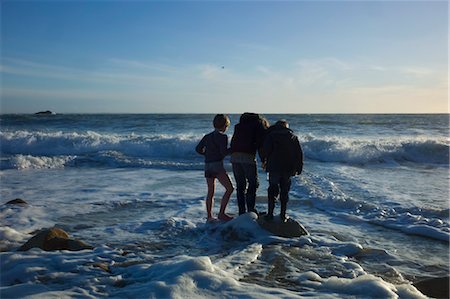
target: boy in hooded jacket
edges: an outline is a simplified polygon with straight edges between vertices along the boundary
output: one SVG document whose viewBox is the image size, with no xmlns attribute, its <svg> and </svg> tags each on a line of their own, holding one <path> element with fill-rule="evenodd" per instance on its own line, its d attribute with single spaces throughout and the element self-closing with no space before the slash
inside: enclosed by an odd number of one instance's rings
<svg viewBox="0 0 450 299">
<path fill-rule="evenodd" d="M 289 192 L 291 184 L 291 177 L 297 175 L 301 174 L 303 167 L 303 152 L 297 137 L 289 127 L 287 120 L 278 120 L 276 124 L 269 128 L 263 144 L 265 159 L 266 157 L 266 170 L 269 175 L 268 200 L 268 214 L 265 216 L 266 220 L 272 220 L 275 205 L 275 201 L 278 195 L 280 200 L 280 220 L 286 221 L 286 214 L 287 204 L 289 200 Z"/>
</svg>

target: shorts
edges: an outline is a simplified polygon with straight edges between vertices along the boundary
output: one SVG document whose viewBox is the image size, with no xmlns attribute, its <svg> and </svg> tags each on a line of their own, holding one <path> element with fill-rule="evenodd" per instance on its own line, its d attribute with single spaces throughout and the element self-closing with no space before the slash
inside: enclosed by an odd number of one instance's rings
<svg viewBox="0 0 450 299">
<path fill-rule="evenodd" d="M 218 175 L 224 173 L 226 173 L 226 171 L 224 167 L 223 161 L 217 161 L 215 162 L 209 162 L 205 163 L 205 178 L 217 178 Z"/>
</svg>

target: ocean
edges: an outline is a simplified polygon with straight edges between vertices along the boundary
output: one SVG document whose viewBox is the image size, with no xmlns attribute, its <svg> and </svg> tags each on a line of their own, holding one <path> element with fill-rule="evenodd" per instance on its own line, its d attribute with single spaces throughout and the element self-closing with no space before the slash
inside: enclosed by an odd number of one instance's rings
<svg viewBox="0 0 450 299">
<path fill-rule="evenodd" d="M 203 174 L 203 158 L 193 150 L 203 135 L 212 131 L 213 114 L 58 114 L 54 115 L 0 115 L 0 198 L 0 298 L 103 298 L 426 298 L 411 284 L 422 279 L 449 276 L 449 150 L 450 146 L 449 115 L 314 115 L 291 114 L 263 115 L 272 123 L 279 119 L 286 119 L 301 142 L 305 157 L 304 172 L 293 180 L 287 214 L 304 225 L 310 235 L 294 238 L 277 237 L 263 230 L 248 213 L 226 223 L 207 223 L 205 207 L 206 184 Z M 62 228 L 72 237 L 94 246 L 93 250 L 71 251 L 16 250 L 38 230 L 54 226 Z M 267 195 L 267 174 L 259 167 L 259 197 Z M 231 125 L 226 133 L 230 140 L 240 115 L 230 115 Z M 235 191 L 227 208 L 227 213 L 238 214 Z M 29 203 L 25 206 L 4 205 L 13 198 L 21 198 Z M 215 214 L 224 190 L 219 184 L 216 191 Z M 266 211 L 266 202 L 257 202 L 257 211 Z M 228 156 L 224 163 L 234 183 Z M 107 272 L 97 266 L 99 262 L 107 266 Z"/>
</svg>

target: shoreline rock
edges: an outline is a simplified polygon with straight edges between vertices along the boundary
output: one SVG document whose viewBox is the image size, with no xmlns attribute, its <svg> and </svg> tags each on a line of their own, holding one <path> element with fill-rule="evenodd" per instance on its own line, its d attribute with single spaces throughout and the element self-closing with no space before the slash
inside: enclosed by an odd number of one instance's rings
<svg viewBox="0 0 450 299">
<path fill-rule="evenodd" d="M 68 233 L 61 229 L 56 227 L 48 229 L 44 229 L 40 231 L 17 250 L 22 251 L 26 251 L 32 248 L 40 248 L 43 250 L 48 251 L 61 250 L 78 251 L 86 249 L 93 249 L 94 247 L 87 244 L 81 241 L 73 239 L 70 239 Z"/>
<path fill-rule="evenodd" d="M 268 221 L 264 219 L 264 214 L 260 214 L 256 222 L 264 229 L 277 236 L 283 237 L 287 238 L 298 237 L 305 235 L 309 235 L 308 231 L 304 227 L 304 226 L 297 221 L 291 218 L 289 218 L 284 222 L 280 220 L 279 216 L 275 216 L 272 221 Z"/>
<path fill-rule="evenodd" d="M 445 276 L 447 277 L 442 277 L 426 279 L 413 283 L 416 288 L 425 295 L 434 298 L 449 298 L 450 294 L 449 293 L 449 286 L 450 276 Z"/>
<path fill-rule="evenodd" d="M 21 198 L 17 198 L 13 200 L 11 200 L 5 203 L 5 205 L 7 204 L 22 205 L 27 205 L 28 203 L 22 199 Z"/>
</svg>

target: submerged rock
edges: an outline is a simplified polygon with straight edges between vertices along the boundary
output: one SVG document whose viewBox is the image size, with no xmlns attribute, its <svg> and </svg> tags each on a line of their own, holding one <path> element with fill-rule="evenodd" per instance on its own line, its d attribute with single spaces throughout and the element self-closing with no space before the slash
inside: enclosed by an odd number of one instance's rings
<svg viewBox="0 0 450 299">
<path fill-rule="evenodd" d="M 22 199 L 21 198 L 17 198 L 13 200 L 11 200 L 4 204 L 8 204 L 23 205 L 27 205 L 28 203 Z"/>
<path fill-rule="evenodd" d="M 449 293 L 449 281 L 450 277 L 446 277 L 432 278 L 419 281 L 413 284 L 419 291 L 428 296 L 434 298 L 449 298 L 450 294 Z"/>
<path fill-rule="evenodd" d="M 260 215 L 257 221 L 260 226 L 266 230 L 277 236 L 283 237 L 287 238 L 298 237 L 309 234 L 302 224 L 295 220 L 291 218 L 289 218 L 284 222 L 280 220 L 279 216 L 275 216 L 271 221 L 266 220 L 263 215 Z"/>
<path fill-rule="evenodd" d="M 85 249 L 92 249 L 95 248 L 83 242 L 78 240 L 70 239 L 68 234 L 63 230 L 59 228 L 53 227 L 55 228 L 46 229 L 42 230 L 30 239 L 23 245 L 19 249 L 19 251 L 25 251 L 35 247 L 40 248 L 46 251 L 59 250 L 64 250 L 77 251 Z"/>
</svg>

